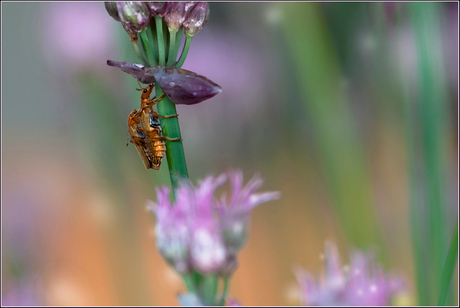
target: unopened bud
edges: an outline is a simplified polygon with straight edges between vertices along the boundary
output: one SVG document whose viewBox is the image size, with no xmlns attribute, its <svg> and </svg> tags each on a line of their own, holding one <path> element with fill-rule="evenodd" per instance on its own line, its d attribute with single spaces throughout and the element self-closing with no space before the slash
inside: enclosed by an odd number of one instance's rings
<svg viewBox="0 0 460 308">
<path fill-rule="evenodd" d="M 165 15 L 168 11 L 170 7 L 171 2 L 145 2 L 148 6 L 150 10 L 151 16 L 160 15 L 158 16 L 164 17 Z"/>
<path fill-rule="evenodd" d="M 116 20 L 116 21 L 120 21 L 120 19 L 118 15 L 118 11 L 116 2 L 104 2 L 105 7 L 110 16 Z"/>
<path fill-rule="evenodd" d="M 137 34 L 149 25 L 150 17 L 150 11 L 147 5 L 143 2 L 116 2 L 119 16 L 121 22 L 125 30 L 127 31 L 131 38 L 131 40 L 137 40 Z"/>
<path fill-rule="evenodd" d="M 168 11 L 164 17 L 166 23 L 169 31 L 178 31 L 184 22 L 188 14 L 191 10 L 196 4 L 196 2 L 171 2 L 170 6 Z"/>
<path fill-rule="evenodd" d="M 204 26 L 208 20 L 210 11 L 208 2 L 198 2 L 191 10 L 183 23 L 184 29 L 186 35 L 192 37 L 200 31 Z"/>
</svg>

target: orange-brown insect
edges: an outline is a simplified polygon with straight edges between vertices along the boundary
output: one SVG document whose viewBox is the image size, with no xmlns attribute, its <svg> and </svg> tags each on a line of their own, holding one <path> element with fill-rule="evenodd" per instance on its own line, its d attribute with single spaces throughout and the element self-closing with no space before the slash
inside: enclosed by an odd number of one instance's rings
<svg viewBox="0 0 460 308">
<path fill-rule="evenodd" d="M 164 97 L 164 94 L 157 99 L 150 100 L 150 96 L 151 92 L 155 85 L 151 83 L 148 87 L 138 89 L 136 90 L 142 91 L 141 98 L 141 107 L 139 111 L 135 110 L 131 113 L 128 119 L 128 124 L 132 138 L 131 142 L 135 145 L 147 169 L 151 168 L 156 170 L 160 169 L 161 162 L 166 153 L 166 148 L 164 140 L 175 141 L 180 141 L 180 138 L 170 138 L 162 135 L 162 131 L 158 117 L 166 118 L 177 117 L 177 114 L 165 116 L 160 115 L 152 109 L 153 106 Z M 138 127 L 141 122 L 142 124 L 142 128 Z"/>
<path fill-rule="evenodd" d="M 141 158 L 146 168 L 149 169 L 153 168 L 154 164 L 154 156 L 151 152 L 148 147 L 145 139 L 145 135 L 143 131 L 139 126 L 140 122 L 138 110 L 134 109 L 130 114 L 128 118 L 128 129 L 131 136 L 131 143 L 133 143 Z"/>
</svg>

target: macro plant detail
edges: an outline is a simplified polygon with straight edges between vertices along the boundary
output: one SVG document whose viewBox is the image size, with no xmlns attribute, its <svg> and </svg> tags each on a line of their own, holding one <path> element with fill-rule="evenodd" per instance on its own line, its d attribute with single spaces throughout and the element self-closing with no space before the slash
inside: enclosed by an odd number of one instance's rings
<svg viewBox="0 0 460 308">
<path fill-rule="evenodd" d="M 128 130 L 131 137 L 130 141 L 135 147 L 146 169 L 159 170 L 163 158 L 167 156 L 172 186 L 172 190 L 166 187 L 156 189 L 157 201 L 148 205 L 158 219 L 155 230 L 157 248 L 165 259 L 182 277 L 187 287 L 188 293 L 177 296 L 182 305 L 225 305 L 231 276 L 237 266 L 237 255 L 247 241 L 251 211 L 258 204 L 279 198 L 279 192 L 255 193 L 263 185 L 260 177 L 256 174 L 244 188 L 242 171 L 231 171 L 216 178 L 207 177 L 195 188 L 189 182 L 175 104 L 194 105 L 212 97 L 223 91 L 220 86 L 202 75 L 180 68 L 186 58 L 192 39 L 203 27 L 209 17 L 209 5 L 205 2 L 106 2 L 105 6 L 110 16 L 121 23 L 128 34 L 137 54 L 144 65 L 127 62 L 119 62 L 108 60 L 107 64 L 132 75 L 139 83 L 141 94 L 140 109 L 134 109 L 128 116 Z M 228 202 L 225 194 L 217 202 L 213 195 L 215 190 L 228 179 L 231 185 L 231 193 Z M 184 47 L 180 58 L 176 61 L 180 44 L 182 28 L 186 36 Z M 218 296 L 219 277 L 223 283 L 221 294 Z M 156 97 L 150 97 L 155 87 Z M 170 35 L 163 35 L 166 27 Z M 175 201 L 170 201 L 172 191 Z M 140 83 L 149 84 L 143 88 Z M 158 105 L 158 112 L 152 108 Z M 141 38 L 139 47 L 137 37 Z"/>
<path fill-rule="evenodd" d="M 2 217 L 2 306 L 243 306 L 458 306 L 458 117 L 458 2 L 349 2 L 105 2 L 10 2 L 2 3 L 2 77 L 2 141 Z"/>
<path fill-rule="evenodd" d="M 142 64 L 107 60 L 107 64 L 133 76 L 138 81 L 141 100 L 139 109 L 135 109 L 128 115 L 128 129 L 131 139 L 146 169 L 160 170 L 163 157 L 167 159 L 172 187 L 156 188 L 157 202 L 147 202 L 147 208 L 154 213 L 157 221 L 155 230 L 156 244 L 161 255 L 182 278 L 187 288 L 187 293 L 179 294 L 178 299 L 182 305 L 229 305 L 238 302 L 229 300 L 228 292 L 230 280 L 238 264 L 237 256 L 247 241 L 251 212 L 257 204 L 280 198 L 279 192 L 255 193 L 263 185 L 260 176 L 254 176 L 244 188 L 242 171 L 230 171 L 217 177 L 207 177 L 195 187 L 190 184 L 180 130 L 176 105 L 195 105 L 215 96 L 223 90 L 218 84 L 204 76 L 181 68 L 188 54 L 192 39 L 208 21 L 210 11 L 208 2 L 106 2 L 105 7 L 110 16 L 122 24 Z M 296 273 L 304 305 L 319 305 L 380 306 L 392 304 L 397 294 L 407 287 L 402 279 L 389 277 L 382 268 L 374 264 L 373 256 L 357 251 L 350 255 L 350 266 L 346 269 L 342 268 L 336 246 L 327 243 L 325 260 L 326 270 L 319 280 L 301 269 Z M 366 219 L 370 232 L 365 234 L 349 222 L 345 229 L 349 236 L 361 244 L 380 240 L 379 232 L 373 222 L 374 217 L 365 201 L 358 206 L 365 212 L 356 211 Z M 327 83 L 318 78 L 308 79 L 304 82 L 319 93 L 311 102 L 322 107 L 325 101 L 336 105 L 340 97 L 332 99 L 320 91 Z M 307 44 L 301 49 L 294 39 L 291 47 L 301 64 L 306 51 L 310 49 L 312 54 L 322 54 L 322 43 Z M 443 278 L 439 302 L 443 302 L 447 295 L 452 264 L 455 257 L 452 251 Z M 355 205 L 350 203 L 349 194 L 338 185 L 334 188 L 344 206 L 342 214 L 346 214 Z M 214 198 L 214 193 L 227 179 L 230 183 L 231 191 L 229 198 L 225 193 L 220 199 Z M 326 139 L 334 140 L 336 132 L 320 122 L 315 122 L 325 133 Z M 364 168 L 353 172 L 362 173 L 355 187 L 359 190 L 366 185 Z M 354 132 L 350 130 L 346 150 L 354 154 Z M 331 71 L 322 70 L 324 80 L 335 79 L 335 69 Z M 307 32 L 323 31 L 315 28 L 319 23 L 313 20 Z M 296 11 L 290 21 L 303 20 L 303 15 Z M 306 61 L 310 70 L 316 69 L 312 62 Z M 341 167 L 329 170 L 337 176 Z M 179 56 L 183 34 L 186 38 Z M 310 13 L 317 14 L 314 8 Z"/>
<path fill-rule="evenodd" d="M 179 297 L 182 303 L 195 299 L 195 304 L 206 305 L 224 305 L 227 297 L 228 288 L 231 276 L 237 266 L 237 255 L 247 242 L 251 212 L 257 205 L 281 197 L 278 192 L 256 193 L 264 183 L 257 174 L 243 187 L 243 173 L 239 171 L 229 171 L 217 177 L 208 176 L 195 187 L 186 181 L 182 182 L 176 192 L 176 199 L 174 203 L 169 199 L 170 189 L 166 186 L 156 189 L 157 202 L 149 201 L 146 206 L 155 214 L 157 221 L 155 232 L 157 248 L 168 263 L 181 275 L 185 282 L 188 290 L 188 294 L 183 294 Z M 214 197 L 215 190 L 228 180 L 230 184 L 230 195 L 225 193 L 218 199 Z M 217 296 L 218 278 L 222 278 L 223 284 L 221 296 Z"/>
<path fill-rule="evenodd" d="M 120 23 L 127 32 L 137 54 L 143 65 L 126 62 L 107 61 L 107 65 L 119 68 L 135 77 L 139 82 L 149 84 L 149 95 L 143 98 L 150 102 L 148 107 L 140 107 L 139 111 L 134 110 L 129 116 L 128 125 L 131 138 L 147 169 L 159 170 L 162 157 L 166 156 L 172 185 L 175 190 L 181 179 L 188 179 L 188 174 L 178 119 L 170 115 L 177 115 L 175 104 L 197 104 L 218 94 L 222 90 L 220 86 L 203 76 L 180 68 L 185 61 L 193 36 L 197 34 L 207 22 L 209 15 L 209 4 L 205 2 L 105 2 L 105 7 L 110 16 Z M 179 60 L 177 60 L 183 31 L 186 38 Z M 155 98 L 150 100 L 150 93 L 155 84 Z M 158 105 L 158 112 L 153 113 L 153 104 Z M 144 121 L 139 120 L 144 113 Z"/>
</svg>

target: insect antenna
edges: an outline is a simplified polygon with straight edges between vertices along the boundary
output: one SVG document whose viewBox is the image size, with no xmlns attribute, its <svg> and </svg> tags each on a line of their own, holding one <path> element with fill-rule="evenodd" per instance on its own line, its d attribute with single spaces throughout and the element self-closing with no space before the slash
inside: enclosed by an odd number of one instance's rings
<svg viewBox="0 0 460 308">
<path fill-rule="evenodd" d="M 139 85 L 140 89 L 136 89 L 136 90 L 141 91 L 145 88 L 142 88 L 142 87 L 138 79 L 137 81 Z"/>
</svg>

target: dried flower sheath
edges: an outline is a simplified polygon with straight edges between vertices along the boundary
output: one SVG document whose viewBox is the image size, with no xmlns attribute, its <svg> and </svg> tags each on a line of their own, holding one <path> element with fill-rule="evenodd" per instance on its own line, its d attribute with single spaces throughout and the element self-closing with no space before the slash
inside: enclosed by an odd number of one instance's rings
<svg viewBox="0 0 460 308">
<path fill-rule="evenodd" d="M 173 67 L 165 67 L 159 66 L 148 68 L 142 65 L 128 62 L 119 62 L 108 60 L 106 64 L 119 68 L 123 71 L 130 74 L 142 83 L 149 84 L 157 82 L 173 103 L 178 104 L 193 105 L 213 97 L 223 90 L 220 86 L 202 75 L 186 70 Z"/>
</svg>

